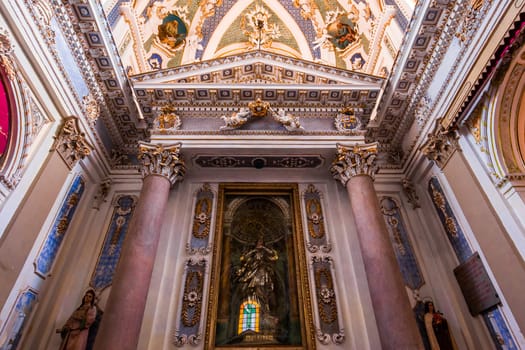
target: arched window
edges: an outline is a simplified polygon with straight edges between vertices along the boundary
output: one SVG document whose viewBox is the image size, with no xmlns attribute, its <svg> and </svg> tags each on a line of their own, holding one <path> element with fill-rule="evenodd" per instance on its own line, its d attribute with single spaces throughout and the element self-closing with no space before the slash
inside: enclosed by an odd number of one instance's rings
<svg viewBox="0 0 525 350">
<path fill-rule="evenodd" d="M 257 332 L 259 332 L 260 320 L 260 305 L 257 301 L 253 300 L 245 300 L 240 306 L 239 319 L 238 330 L 238 334 L 250 330 Z"/>
</svg>

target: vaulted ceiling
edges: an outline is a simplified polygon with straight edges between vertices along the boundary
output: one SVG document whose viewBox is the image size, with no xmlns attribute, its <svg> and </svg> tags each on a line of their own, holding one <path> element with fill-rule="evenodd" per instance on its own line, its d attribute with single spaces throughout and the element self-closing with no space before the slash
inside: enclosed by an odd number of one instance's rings
<svg viewBox="0 0 525 350">
<path fill-rule="evenodd" d="M 415 118 L 415 112 L 429 103 L 426 91 L 445 52 L 443 48 L 450 44 L 461 18 L 453 15 L 459 10 L 470 13 L 478 8 L 463 5 L 453 6 L 453 1 L 380 0 L 376 1 L 352 0 L 141 0 L 131 1 L 121 0 L 91 1 L 71 0 L 65 6 L 64 16 L 59 17 L 61 27 L 89 89 L 89 95 L 100 104 L 100 115 L 96 127 L 106 148 L 116 153 L 129 154 L 136 152 L 136 141 L 148 139 L 159 114 L 168 110 L 182 121 L 173 132 L 181 134 L 221 134 L 222 117 L 230 115 L 258 100 L 268 103 L 273 111 L 279 111 L 299 118 L 303 127 L 294 134 L 299 137 L 326 135 L 366 135 L 367 141 L 379 141 L 382 150 L 396 153 Z M 284 126 L 269 119 L 265 122 L 247 124 L 234 132 L 290 133 Z M 392 160 L 399 163 L 401 158 Z"/>
</svg>

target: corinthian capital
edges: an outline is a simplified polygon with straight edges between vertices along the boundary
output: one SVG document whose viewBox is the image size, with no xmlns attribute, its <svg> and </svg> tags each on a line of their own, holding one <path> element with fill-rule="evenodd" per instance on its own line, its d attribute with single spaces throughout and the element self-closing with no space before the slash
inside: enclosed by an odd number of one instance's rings
<svg viewBox="0 0 525 350">
<path fill-rule="evenodd" d="M 51 150 L 56 150 L 61 157 L 71 170 L 79 160 L 84 158 L 89 155 L 93 147 L 86 142 L 85 134 L 81 132 L 77 117 L 72 116 L 64 119 L 64 122 L 58 134 L 55 138 L 55 142 Z"/>
<path fill-rule="evenodd" d="M 376 162 L 378 144 L 376 141 L 375 143 L 360 145 L 349 146 L 337 144 L 337 153 L 330 169 L 332 175 L 334 179 L 338 180 L 345 186 L 349 179 L 358 175 L 369 175 L 373 180 L 378 169 Z"/>
<path fill-rule="evenodd" d="M 157 175 L 166 177 L 170 182 L 173 186 L 178 179 L 182 179 L 185 173 L 185 165 L 180 156 L 181 143 L 167 146 L 148 144 L 140 141 L 138 158 L 142 163 L 140 168 L 143 178 L 144 178 L 150 175 Z"/>
<path fill-rule="evenodd" d="M 427 139 L 421 148 L 422 153 L 430 160 L 435 162 L 436 165 L 442 170 L 454 152 L 459 149 L 459 144 L 457 140 L 458 139 L 457 134 L 453 131 L 446 131 L 438 130 L 433 133 L 429 134 Z"/>
</svg>

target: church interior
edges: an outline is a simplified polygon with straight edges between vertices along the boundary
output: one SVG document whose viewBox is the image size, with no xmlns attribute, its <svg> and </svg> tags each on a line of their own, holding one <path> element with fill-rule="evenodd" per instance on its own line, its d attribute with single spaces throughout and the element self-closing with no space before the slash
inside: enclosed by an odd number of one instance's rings
<svg viewBox="0 0 525 350">
<path fill-rule="evenodd" d="M 525 349 L 525 0 L 4 0 L 0 2 L 0 350 L 50 349 L 220 349 L 343 350 L 418 349 Z"/>
</svg>

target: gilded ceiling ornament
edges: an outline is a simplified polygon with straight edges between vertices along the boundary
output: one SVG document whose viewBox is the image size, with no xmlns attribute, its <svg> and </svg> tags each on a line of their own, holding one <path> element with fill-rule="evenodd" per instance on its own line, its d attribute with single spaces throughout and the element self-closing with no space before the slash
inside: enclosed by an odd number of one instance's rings
<svg viewBox="0 0 525 350">
<path fill-rule="evenodd" d="M 83 96 L 82 102 L 87 118 L 90 123 L 95 123 L 99 117 L 100 115 L 100 108 L 98 103 L 94 97 L 90 94 Z"/>
<path fill-rule="evenodd" d="M 315 12 L 319 10 L 317 5 L 316 5 L 314 0 L 294 0 L 293 3 L 295 7 L 300 8 L 300 12 L 302 17 L 307 20 L 312 19 L 312 21 L 315 17 Z"/>
<path fill-rule="evenodd" d="M 263 101 L 259 98 L 257 98 L 256 101 L 253 101 L 248 104 L 249 109 L 253 117 L 263 117 L 267 115 L 267 112 L 270 108 L 270 104 L 267 102 Z"/>
<path fill-rule="evenodd" d="M 279 109 L 277 112 L 271 108 L 269 109 L 274 119 L 283 125 L 288 131 L 293 132 L 299 131 L 304 129 L 300 123 L 298 118 L 290 114 L 286 114 L 286 113 L 283 109 Z"/>
<path fill-rule="evenodd" d="M 354 131 L 360 129 L 362 124 L 361 120 L 355 114 L 354 108 L 348 107 L 344 107 L 337 115 L 334 121 L 334 125 L 338 131 Z"/>
<path fill-rule="evenodd" d="M 241 18 L 241 29 L 244 35 L 248 37 L 248 44 L 251 49 L 270 48 L 273 42 L 273 41 L 281 36 L 279 25 L 269 22 L 271 15 L 265 7 L 261 5 L 256 5 L 254 10 L 251 11 Z"/>
<path fill-rule="evenodd" d="M 360 145 L 348 146 L 337 144 L 337 150 L 335 158 L 330 169 L 333 177 L 341 182 L 345 186 L 348 181 L 351 178 L 358 175 L 369 175 L 373 180 L 378 169 L 376 162 L 376 160 L 378 149 L 378 142 L 373 143 Z"/>
<path fill-rule="evenodd" d="M 161 109 L 161 111 L 154 121 L 154 128 L 160 131 L 173 130 L 179 130 L 181 126 L 181 120 L 179 116 L 175 112 L 174 108 L 168 106 Z"/>
<path fill-rule="evenodd" d="M 65 118 L 63 125 L 55 139 L 54 145 L 51 150 L 56 150 L 61 157 L 71 170 L 80 159 L 84 159 L 90 153 L 93 148 L 86 140 L 84 132 L 81 132 L 78 120 L 79 119 L 73 116 L 71 117 Z"/>
<path fill-rule="evenodd" d="M 139 151 L 138 158 L 141 162 L 141 166 L 140 168 L 143 178 L 144 178 L 150 175 L 159 175 L 168 179 L 173 186 L 177 180 L 182 180 L 186 170 L 184 162 L 180 155 L 181 144 L 180 143 L 172 145 L 149 144 L 144 142 L 139 142 Z"/>
</svg>

